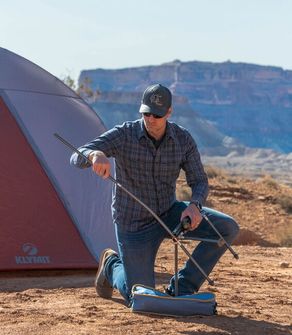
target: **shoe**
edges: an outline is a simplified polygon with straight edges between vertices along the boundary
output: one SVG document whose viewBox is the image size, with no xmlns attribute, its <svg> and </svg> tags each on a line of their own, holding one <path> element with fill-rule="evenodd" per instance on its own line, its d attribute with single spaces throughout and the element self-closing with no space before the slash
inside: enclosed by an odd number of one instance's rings
<svg viewBox="0 0 292 335">
<path fill-rule="evenodd" d="M 100 257 L 98 270 L 96 276 L 95 281 L 95 285 L 96 291 L 99 296 L 103 298 L 108 299 L 112 297 L 113 289 L 106 278 L 104 272 L 104 268 L 107 261 L 109 257 L 115 255 L 117 256 L 117 253 L 113 250 L 108 248 L 108 249 L 103 250 L 103 251 Z"/>
</svg>

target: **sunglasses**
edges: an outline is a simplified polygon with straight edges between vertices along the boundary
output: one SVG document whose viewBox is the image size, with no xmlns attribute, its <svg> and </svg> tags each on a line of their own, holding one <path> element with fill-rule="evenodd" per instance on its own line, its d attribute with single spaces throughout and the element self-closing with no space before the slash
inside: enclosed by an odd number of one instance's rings
<svg viewBox="0 0 292 335">
<path fill-rule="evenodd" d="M 156 119 L 164 118 L 162 117 L 164 116 L 159 116 L 152 113 L 144 113 L 142 114 L 146 117 L 150 117 L 151 116 Z"/>
</svg>

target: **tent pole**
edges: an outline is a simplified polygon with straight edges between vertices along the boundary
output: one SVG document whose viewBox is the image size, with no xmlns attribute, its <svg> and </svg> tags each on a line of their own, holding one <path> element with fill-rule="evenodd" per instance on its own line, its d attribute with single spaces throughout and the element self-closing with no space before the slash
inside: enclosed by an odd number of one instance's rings
<svg viewBox="0 0 292 335">
<path fill-rule="evenodd" d="M 178 237 L 173 234 L 172 232 L 164 222 L 160 219 L 156 213 L 138 198 L 133 194 L 129 191 L 115 179 L 110 175 L 108 178 L 126 193 L 136 201 L 148 211 L 159 223 L 167 232 L 170 236 L 173 242 L 179 246 L 185 253 L 189 258 L 191 261 L 198 269 L 210 285 L 214 286 L 214 281 L 210 279 L 203 269 L 201 267 L 192 256 L 190 253 L 180 241 Z M 92 162 L 83 154 L 80 151 L 67 141 L 58 134 L 54 132 L 54 136 L 58 139 L 64 144 L 81 157 L 89 164 L 92 165 Z"/>
</svg>

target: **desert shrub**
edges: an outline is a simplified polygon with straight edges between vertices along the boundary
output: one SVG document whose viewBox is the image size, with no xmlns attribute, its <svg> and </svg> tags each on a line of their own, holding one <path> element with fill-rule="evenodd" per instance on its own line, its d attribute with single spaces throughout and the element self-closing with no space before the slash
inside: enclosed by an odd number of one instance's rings
<svg viewBox="0 0 292 335">
<path fill-rule="evenodd" d="M 292 247 L 292 225 L 290 222 L 290 224 L 286 226 L 279 230 L 279 241 L 281 246 L 288 247 Z"/>
<path fill-rule="evenodd" d="M 231 184 L 237 184 L 238 180 L 237 182 L 237 179 L 231 176 L 228 176 L 227 178 L 227 182 Z"/>
<path fill-rule="evenodd" d="M 176 196 L 179 201 L 189 201 L 191 197 L 191 190 L 189 186 L 185 183 L 177 186 L 176 192 Z"/>
<path fill-rule="evenodd" d="M 261 180 L 264 184 L 270 188 L 274 189 L 278 189 L 279 187 L 278 182 L 270 175 L 267 175 L 263 176 Z"/>
<path fill-rule="evenodd" d="M 205 166 L 204 167 L 205 171 L 207 174 L 208 178 L 210 178 L 210 179 L 218 177 L 225 178 L 225 174 L 223 170 L 219 168 L 212 166 L 207 165 Z"/>
<path fill-rule="evenodd" d="M 279 205 L 289 214 L 292 214 L 292 195 L 287 195 L 283 194 L 279 196 L 278 196 L 276 200 Z"/>
</svg>

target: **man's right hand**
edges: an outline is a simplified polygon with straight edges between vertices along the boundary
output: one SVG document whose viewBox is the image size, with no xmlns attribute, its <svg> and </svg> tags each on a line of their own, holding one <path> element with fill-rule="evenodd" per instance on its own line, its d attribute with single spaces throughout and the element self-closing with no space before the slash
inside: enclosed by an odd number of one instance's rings
<svg viewBox="0 0 292 335">
<path fill-rule="evenodd" d="M 109 159 L 106 156 L 102 151 L 92 151 L 89 155 L 88 159 L 89 158 L 91 160 L 92 164 L 92 170 L 98 175 L 105 179 L 109 177 L 110 175 L 110 169 L 111 167 Z"/>
</svg>

